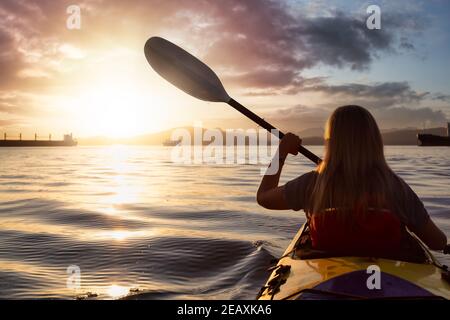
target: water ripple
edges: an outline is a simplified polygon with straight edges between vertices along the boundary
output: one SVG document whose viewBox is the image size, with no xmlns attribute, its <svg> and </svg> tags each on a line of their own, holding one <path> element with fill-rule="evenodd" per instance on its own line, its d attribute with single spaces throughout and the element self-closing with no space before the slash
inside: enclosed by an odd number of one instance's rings
<svg viewBox="0 0 450 320">
<path fill-rule="evenodd" d="M 171 163 L 167 148 L 147 147 L 79 147 L 55 149 L 26 148 L 1 150 L 0 201 L 0 298 L 42 298 L 63 299 L 87 296 L 87 292 L 95 293 L 94 298 L 117 298 L 135 292 L 128 299 L 253 299 L 268 275 L 267 268 L 272 258 L 280 256 L 304 220 L 303 213 L 288 211 L 273 212 L 258 207 L 255 201 L 255 193 L 261 178 L 259 174 L 260 165 L 197 165 L 187 166 Z M 434 220 L 449 236 L 450 176 L 450 148 L 387 147 L 386 152 L 388 161 L 394 170 L 407 181 L 422 199 Z M 290 157 L 281 179 L 283 183 L 315 167 L 302 157 Z M 77 289 L 67 287 L 68 266 L 79 266 L 81 273 L 81 287 Z M 313 146 L 312 151 L 320 154 L 324 150 Z M 17 158 L 22 160 L 19 174 Z M 439 256 L 445 262 L 449 264 L 448 257 Z"/>
</svg>

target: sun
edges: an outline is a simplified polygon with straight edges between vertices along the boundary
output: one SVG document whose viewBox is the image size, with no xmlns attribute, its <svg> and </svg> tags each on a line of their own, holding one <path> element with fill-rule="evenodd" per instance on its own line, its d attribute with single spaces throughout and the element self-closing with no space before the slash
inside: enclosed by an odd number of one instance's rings
<svg viewBox="0 0 450 320">
<path fill-rule="evenodd" d="M 112 285 L 108 287 L 106 291 L 109 296 L 113 298 L 117 298 L 122 297 L 128 294 L 130 288 L 118 285 L 112 284 Z"/>
<path fill-rule="evenodd" d="M 122 138 L 128 138 L 172 129 L 192 122 L 197 113 L 192 110 L 201 110 L 194 98 L 188 98 L 185 93 L 164 82 L 156 73 L 150 71 L 142 52 L 137 53 L 132 50 L 116 48 L 110 51 L 92 64 L 84 65 L 77 76 L 68 80 L 72 85 L 52 104 L 55 108 L 55 114 L 62 114 L 66 116 L 61 126 L 70 127 L 76 137 L 83 138 L 91 137 Z M 117 139 L 117 143 L 131 143 L 132 139 Z"/>
<path fill-rule="evenodd" d="M 124 138 L 131 137 L 150 132 L 154 132 L 163 129 L 169 118 L 169 112 L 157 95 L 151 95 L 150 92 L 144 92 L 135 88 L 128 83 L 122 81 L 113 83 L 109 82 L 98 85 L 94 85 L 83 93 L 79 103 L 81 111 L 79 115 L 83 131 L 88 132 L 92 135 L 109 137 L 114 138 Z"/>
</svg>

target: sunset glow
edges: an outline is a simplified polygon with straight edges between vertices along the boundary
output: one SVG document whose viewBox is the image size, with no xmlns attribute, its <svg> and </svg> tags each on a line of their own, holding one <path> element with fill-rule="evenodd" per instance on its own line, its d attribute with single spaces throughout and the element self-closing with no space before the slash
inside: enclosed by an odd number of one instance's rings
<svg viewBox="0 0 450 320">
<path fill-rule="evenodd" d="M 366 13 L 362 2 L 337 4 L 313 4 L 303 1 L 274 2 L 270 5 L 235 2 L 164 1 L 156 5 L 150 1 L 125 2 L 121 1 L 84 1 L 80 6 L 81 22 L 80 29 L 68 29 L 66 9 L 71 4 L 66 1 L 21 2 L 14 5 L 9 0 L 2 2 L 0 9 L 1 68 L 0 95 L 0 130 L 13 136 L 22 133 L 31 137 L 36 133 L 56 136 L 71 132 L 78 138 L 103 136 L 113 138 L 131 137 L 192 124 L 200 120 L 210 127 L 247 127 L 251 124 L 229 108 L 196 100 L 174 88 L 153 71 L 144 57 L 143 46 L 149 37 L 158 35 L 166 38 L 191 52 L 207 63 L 219 76 L 231 95 L 284 130 L 296 131 L 322 128 L 327 115 L 338 105 L 350 102 L 360 104 L 370 109 L 383 129 L 412 127 L 417 128 L 443 126 L 450 115 L 450 97 L 448 72 L 444 71 L 449 59 L 448 19 L 445 15 L 448 3 L 405 5 L 390 3 L 383 4 L 383 27 L 379 30 L 368 30 L 365 26 Z M 427 31 L 428 37 L 416 36 Z"/>
<path fill-rule="evenodd" d="M 111 285 L 107 290 L 107 294 L 112 298 L 118 298 L 125 295 L 129 292 L 129 288 L 117 285 Z"/>
</svg>

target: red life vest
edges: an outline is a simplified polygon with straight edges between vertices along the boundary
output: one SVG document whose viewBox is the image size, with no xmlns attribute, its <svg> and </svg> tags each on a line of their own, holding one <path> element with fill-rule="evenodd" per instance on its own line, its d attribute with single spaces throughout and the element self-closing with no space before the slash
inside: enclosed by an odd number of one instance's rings
<svg viewBox="0 0 450 320">
<path fill-rule="evenodd" d="M 333 253 L 347 254 L 361 256 L 377 256 L 381 257 L 395 255 L 400 252 L 403 225 L 397 216 L 389 211 L 371 211 L 365 214 L 356 214 L 351 218 L 353 223 L 349 223 L 336 215 L 334 211 L 324 213 L 320 216 L 312 214 L 310 225 L 310 232 L 313 248 Z"/>
</svg>

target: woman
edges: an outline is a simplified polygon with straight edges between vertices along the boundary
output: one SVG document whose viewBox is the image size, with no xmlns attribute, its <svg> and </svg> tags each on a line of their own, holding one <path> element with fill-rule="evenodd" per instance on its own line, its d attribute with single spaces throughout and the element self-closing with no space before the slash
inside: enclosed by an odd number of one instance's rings
<svg viewBox="0 0 450 320">
<path fill-rule="evenodd" d="M 278 186 L 280 174 L 285 160 L 288 154 L 297 155 L 302 140 L 296 135 L 289 133 L 281 140 L 278 151 L 279 168 L 275 175 L 264 175 L 257 193 L 257 203 L 268 209 L 282 210 L 289 209 L 305 211 L 309 222 L 312 245 L 315 249 L 351 254 L 391 256 L 402 252 L 402 244 L 405 240 L 405 226 L 419 237 L 430 249 L 443 250 L 447 242 L 446 236 L 431 220 L 423 204 L 411 188 L 391 170 L 385 160 L 381 135 L 375 120 L 367 110 L 359 106 L 350 105 L 337 108 L 328 119 L 324 136 L 326 145 L 324 159 L 314 171 L 304 174 L 282 186 Z"/>
</svg>

